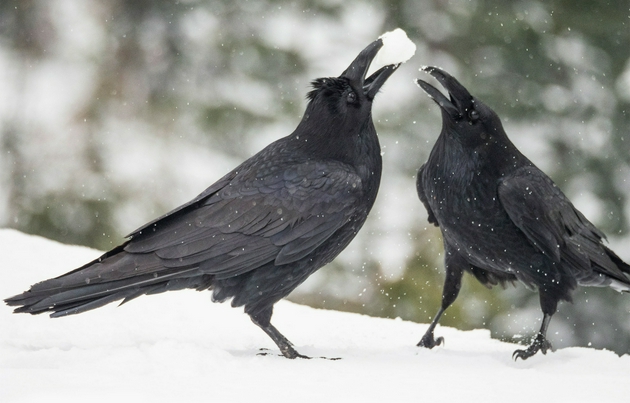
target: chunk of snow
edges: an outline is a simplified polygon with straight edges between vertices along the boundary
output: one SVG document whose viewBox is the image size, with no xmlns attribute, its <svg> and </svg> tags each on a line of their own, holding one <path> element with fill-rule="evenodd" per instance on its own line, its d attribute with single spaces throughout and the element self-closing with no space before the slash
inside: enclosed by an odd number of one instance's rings
<svg viewBox="0 0 630 403">
<path fill-rule="evenodd" d="M 416 46 L 408 37 L 405 31 L 400 28 L 396 28 L 395 30 L 385 33 L 379 37 L 383 42 L 383 46 L 379 51 L 374 61 L 374 63 L 380 66 L 402 63 L 406 62 L 415 54 Z"/>
</svg>

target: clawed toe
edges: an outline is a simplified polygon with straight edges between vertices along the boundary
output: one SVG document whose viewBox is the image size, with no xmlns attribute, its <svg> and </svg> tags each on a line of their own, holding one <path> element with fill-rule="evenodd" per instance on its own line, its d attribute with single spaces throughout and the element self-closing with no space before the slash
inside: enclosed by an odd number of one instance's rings
<svg viewBox="0 0 630 403">
<path fill-rule="evenodd" d="M 515 350 L 512 356 L 513 360 L 516 361 L 520 358 L 520 359 L 524 360 L 532 356 L 536 353 L 536 351 L 532 351 L 528 348 L 527 350 Z"/>
<path fill-rule="evenodd" d="M 299 353 L 294 349 L 289 349 L 291 350 L 285 350 L 280 352 L 282 353 L 277 356 L 283 356 L 290 359 L 300 358 L 305 359 L 309 359 L 313 358 Z M 260 351 L 255 355 L 262 356 L 273 355 L 273 354 L 269 349 L 261 348 Z M 335 360 L 340 358 L 332 358 L 332 360 Z M 327 358 L 325 357 L 319 357 L 322 358 Z"/>
<path fill-rule="evenodd" d="M 307 359 L 311 359 L 311 357 L 298 353 L 295 349 L 288 345 L 283 347 L 281 350 L 282 355 L 287 358 L 292 359 L 298 358 Z"/>
<path fill-rule="evenodd" d="M 311 357 L 298 353 L 292 346 L 288 344 L 284 344 L 280 352 L 282 353 L 277 356 L 282 356 L 291 359 L 299 358 L 304 359 L 309 359 L 316 358 L 328 360 L 332 361 L 341 360 L 341 357 L 326 357 L 322 356 L 318 357 Z M 275 355 L 270 349 L 264 348 L 260 348 L 258 353 L 255 355 L 262 356 Z"/>
<path fill-rule="evenodd" d="M 525 360 L 531 357 L 540 351 L 544 354 L 546 354 L 548 350 L 552 349 L 551 343 L 543 336 L 539 334 L 528 348 L 524 350 L 519 349 L 519 350 L 514 351 L 512 357 L 515 361 L 519 359 Z"/>
<path fill-rule="evenodd" d="M 417 346 L 431 349 L 444 343 L 444 339 L 443 337 L 439 337 L 436 339 L 434 339 L 434 335 L 432 333 L 430 334 L 425 334 L 418 344 L 417 345 Z"/>
</svg>

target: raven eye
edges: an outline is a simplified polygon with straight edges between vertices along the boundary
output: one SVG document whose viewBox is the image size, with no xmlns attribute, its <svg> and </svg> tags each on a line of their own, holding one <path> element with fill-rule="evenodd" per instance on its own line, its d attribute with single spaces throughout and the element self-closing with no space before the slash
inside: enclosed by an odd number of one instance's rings
<svg viewBox="0 0 630 403">
<path fill-rule="evenodd" d="M 479 119 L 479 114 L 475 109 L 471 109 L 469 113 L 469 117 L 472 122 L 474 122 Z"/>
<path fill-rule="evenodd" d="M 357 101 L 357 97 L 355 93 L 351 91 L 347 95 L 347 102 L 350 103 L 355 103 Z"/>
</svg>

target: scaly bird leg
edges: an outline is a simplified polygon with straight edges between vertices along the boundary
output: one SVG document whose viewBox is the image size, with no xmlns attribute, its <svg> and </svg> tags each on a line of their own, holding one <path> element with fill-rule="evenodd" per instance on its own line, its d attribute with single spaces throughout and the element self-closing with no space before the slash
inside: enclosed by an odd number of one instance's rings
<svg viewBox="0 0 630 403">
<path fill-rule="evenodd" d="M 422 338 L 416 346 L 432 349 L 433 347 L 441 345 L 444 341 L 443 337 L 434 338 L 434 330 L 437 324 L 445 309 L 441 308 L 440 309 L 434 318 L 426 332 Z"/>
<path fill-rule="evenodd" d="M 270 322 L 267 326 L 263 326 L 259 325 L 263 331 L 265 331 L 276 344 L 284 357 L 291 359 L 299 358 L 310 359 L 311 357 L 306 356 L 299 353 L 294 349 L 292 343 L 276 329 Z"/>
<path fill-rule="evenodd" d="M 284 357 L 291 359 L 300 358 L 309 359 L 312 358 L 299 353 L 293 348 L 293 344 L 270 323 L 270 319 L 272 314 L 272 309 L 268 309 L 257 315 L 250 314 L 251 321 L 262 329 L 276 344 Z"/>
<path fill-rule="evenodd" d="M 461 282 L 463 274 L 463 268 L 467 263 L 463 260 L 459 254 L 451 252 L 451 248 L 445 243 L 445 248 L 446 252 L 445 257 L 446 274 L 442 298 L 441 306 L 425 334 L 417 345 L 421 347 L 432 348 L 441 344 L 445 341 L 443 337 L 434 338 L 434 330 L 439 320 L 446 309 L 454 302 L 458 295 L 461 286 Z"/>
</svg>

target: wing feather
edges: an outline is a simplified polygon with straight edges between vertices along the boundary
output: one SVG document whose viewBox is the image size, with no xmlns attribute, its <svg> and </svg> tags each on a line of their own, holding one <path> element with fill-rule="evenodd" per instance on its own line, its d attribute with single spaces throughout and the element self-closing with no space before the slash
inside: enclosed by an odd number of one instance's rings
<svg viewBox="0 0 630 403">
<path fill-rule="evenodd" d="M 533 245 L 555 262 L 567 264 L 578 279 L 590 277 L 593 269 L 615 278 L 626 279 L 625 275 L 611 259 L 608 249 L 601 242 L 606 239 L 604 234 L 593 225 L 582 213 L 578 211 L 551 179 L 535 167 L 531 166 L 520 169 L 513 174 L 501 180 L 498 187 L 499 198 L 508 215 L 513 222 L 526 236 Z"/>
<path fill-rule="evenodd" d="M 198 266 L 204 273 L 222 277 L 228 277 L 248 272 L 271 262 L 280 265 L 291 263 L 303 258 L 320 246 L 356 214 L 363 190 L 361 181 L 352 168 L 339 162 L 319 163 L 306 161 L 279 169 L 275 167 L 275 174 L 258 179 L 256 170 L 242 170 L 221 187 L 212 186 L 213 192 L 205 191 L 191 207 L 175 210 L 178 219 L 174 220 L 168 215 L 135 232 L 124 250 L 133 254 L 148 254 L 156 256 L 164 267 L 171 269 Z"/>
</svg>

